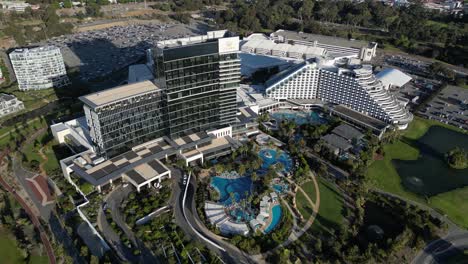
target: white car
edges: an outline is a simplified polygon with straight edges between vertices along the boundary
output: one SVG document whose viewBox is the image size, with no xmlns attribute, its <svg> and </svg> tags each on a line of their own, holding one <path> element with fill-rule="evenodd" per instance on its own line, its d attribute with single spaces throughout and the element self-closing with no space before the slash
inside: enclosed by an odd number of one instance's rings
<svg viewBox="0 0 468 264">
<path fill-rule="evenodd" d="M 186 174 L 184 174 L 183 179 L 183 184 L 186 185 L 187 183 L 187 178 L 188 178 Z"/>
</svg>

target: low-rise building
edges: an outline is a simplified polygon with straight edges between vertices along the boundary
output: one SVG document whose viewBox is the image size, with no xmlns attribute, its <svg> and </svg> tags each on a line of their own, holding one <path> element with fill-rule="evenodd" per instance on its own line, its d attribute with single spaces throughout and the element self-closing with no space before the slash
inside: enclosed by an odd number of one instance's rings
<svg viewBox="0 0 468 264">
<path fill-rule="evenodd" d="M 18 100 L 15 96 L 7 94 L 1 93 L 0 96 L 0 117 L 1 117 L 20 111 L 24 109 L 24 105 L 22 101 Z"/>
</svg>

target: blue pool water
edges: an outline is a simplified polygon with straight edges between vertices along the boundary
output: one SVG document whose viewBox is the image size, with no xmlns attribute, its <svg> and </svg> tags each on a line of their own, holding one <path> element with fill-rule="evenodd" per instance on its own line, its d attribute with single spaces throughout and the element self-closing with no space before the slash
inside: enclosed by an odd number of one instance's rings
<svg viewBox="0 0 468 264">
<path fill-rule="evenodd" d="M 234 198 L 236 202 L 246 198 L 246 191 L 248 196 L 251 194 L 251 190 L 252 182 L 249 176 L 239 178 L 235 179 L 228 179 L 217 177 L 211 177 L 211 186 L 218 190 L 220 197 L 219 202 L 227 206 L 232 204 L 230 193 L 234 193 Z"/>
<path fill-rule="evenodd" d="M 316 112 L 312 111 L 308 112 L 291 112 L 289 111 L 285 112 L 277 111 L 279 112 L 272 113 L 271 116 L 276 119 L 280 121 L 285 120 L 291 120 L 295 122 L 296 124 L 301 125 L 308 123 L 315 124 L 323 124 L 327 122 L 325 118 L 320 117 L 320 115 Z"/>
<path fill-rule="evenodd" d="M 285 192 L 288 188 L 288 186 L 287 185 L 275 184 L 274 183 L 273 188 L 276 192 L 281 194 L 281 193 Z"/>
<path fill-rule="evenodd" d="M 272 209 L 272 214 L 271 216 L 272 220 L 267 228 L 265 228 L 264 233 L 266 233 L 266 234 L 270 232 L 274 229 L 275 229 L 278 224 L 280 221 L 282 213 L 281 206 L 279 205 L 275 205 Z"/>
<path fill-rule="evenodd" d="M 284 166 L 284 172 L 288 172 L 291 170 L 292 166 L 292 160 L 289 154 L 283 152 L 277 157 L 276 158 L 277 152 L 277 151 L 273 149 L 263 149 L 259 151 L 259 155 L 263 161 L 263 163 L 259 171 L 259 173 L 265 173 L 268 169 L 271 166 L 277 163 L 277 162 L 281 162 Z"/>
</svg>

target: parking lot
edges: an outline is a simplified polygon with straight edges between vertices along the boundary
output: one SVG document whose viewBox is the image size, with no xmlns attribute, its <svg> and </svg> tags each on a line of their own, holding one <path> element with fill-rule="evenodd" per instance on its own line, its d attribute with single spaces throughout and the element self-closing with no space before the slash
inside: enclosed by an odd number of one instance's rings
<svg viewBox="0 0 468 264">
<path fill-rule="evenodd" d="M 391 88 L 391 92 L 398 98 L 403 98 L 408 101 L 408 105 L 410 109 L 412 109 L 420 104 L 426 98 L 438 90 L 441 85 L 439 81 L 432 80 L 418 76 L 406 73 L 413 78 L 410 82 L 406 84 L 402 87 L 394 89 Z"/>
<path fill-rule="evenodd" d="M 203 27 L 198 24 L 191 25 L 177 24 L 165 24 L 154 22 L 155 23 L 128 25 L 129 26 L 116 26 L 104 29 L 84 32 L 52 38 L 45 43 L 57 46 L 61 49 L 65 63 L 69 69 L 78 67 L 80 71 L 80 79 L 84 81 L 92 80 L 102 76 L 106 76 L 127 66 L 136 63 L 144 58 L 146 50 L 155 46 L 156 42 L 168 39 L 186 37 L 203 33 Z"/>
<path fill-rule="evenodd" d="M 458 127 L 464 129 L 468 130 L 468 90 L 460 87 L 452 86 L 448 86 L 440 92 L 436 97 L 427 104 L 425 108 L 421 109 L 418 114 L 426 118 L 435 120 Z"/>
</svg>

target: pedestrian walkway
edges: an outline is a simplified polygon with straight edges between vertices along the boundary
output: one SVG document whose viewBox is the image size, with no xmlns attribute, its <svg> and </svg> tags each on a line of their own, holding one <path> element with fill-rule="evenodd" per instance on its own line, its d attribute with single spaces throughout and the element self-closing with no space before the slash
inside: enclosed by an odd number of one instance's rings
<svg viewBox="0 0 468 264">
<path fill-rule="evenodd" d="M 316 195 L 315 204 L 310 198 L 306 192 L 299 186 L 297 186 L 298 191 L 299 191 L 304 195 L 311 206 L 313 210 L 312 214 L 302 228 L 297 232 L 294 227 L 290 235 L 287 240 L 282 243 L 273 249 L 262 254 L 253 255 L 252 258 L 258 263 L 265 263 L 265 259 L 274 252 L 279 249 L 287 246 L 294 242 L 298 239 L 311 227 L 315 220 L 320 206 L 320 190 L 315 175 L 311 173 L 312 180 L 314 184 L 316 191 Z M 291 179 L 284 177 L 291 184 L 295 183 Z M 297 217 L 293 214 L 294 219 L 293 221 L 297 223 Z"/>
</svg>

